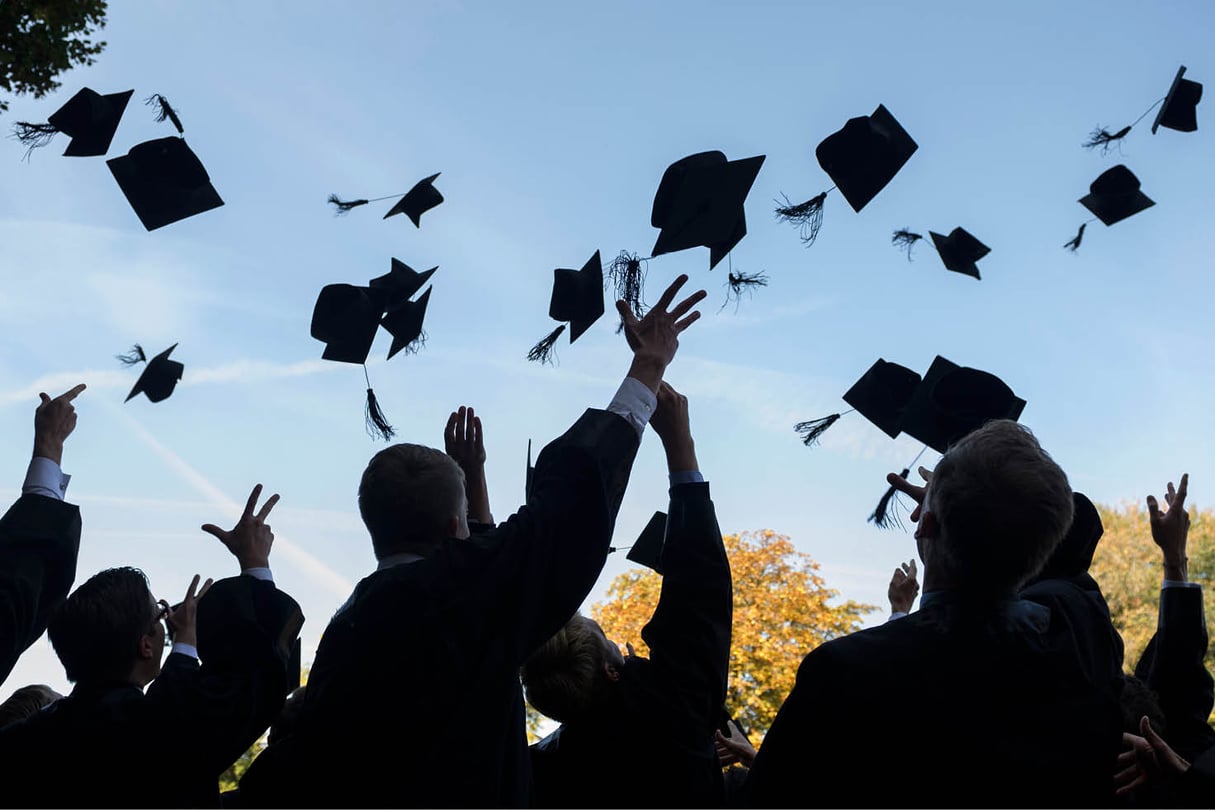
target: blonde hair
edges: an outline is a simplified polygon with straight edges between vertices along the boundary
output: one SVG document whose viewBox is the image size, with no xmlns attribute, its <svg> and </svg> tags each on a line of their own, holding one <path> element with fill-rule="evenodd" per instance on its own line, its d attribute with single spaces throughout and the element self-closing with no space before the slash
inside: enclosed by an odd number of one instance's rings
<svg viewBox="0 0 1215 810">
<path fill-rule="evenodd" d="M 576 613 L 568 622 L 530 657 L 521 670 L 521 676 L 527 700 L 536 710 L 558 722 L 567 722 L 583 714 L 592 703 L 600 682 L 602 666 L 605 659 L 604 642 L 594 622 Z"/>
</svg>

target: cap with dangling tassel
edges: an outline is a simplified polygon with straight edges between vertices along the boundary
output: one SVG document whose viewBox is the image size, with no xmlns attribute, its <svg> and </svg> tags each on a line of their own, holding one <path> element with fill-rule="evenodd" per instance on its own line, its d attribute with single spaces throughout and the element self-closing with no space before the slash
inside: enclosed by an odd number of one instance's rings
<svg viewBox="0 0 1215 810">
<path fill-rule="evenodd" d="M 580 270 L 560 268 L 554 270 L 554 280 L 550 302 L 549 317 L 563 323 L 530 349 L 527 356 L 529 361 L 551 362 L 556 342 L 565 329 L 566 322 L 570 327 L 570 343 L 575 342 L 604 312 L 603 268 L 598 250 Z"/>
<path fill-rule="evenodd" d="M 327 202 L 335 207 L 335 215 L 344 215 L 354 208 L 381 201 L 396 198 L 397 202 L 382 218 L 386 219 L 397 214 L 405 214 L 415 226 L 420 228 L 420 219 L 421 215 L 442 203 L 445 198 L 433 187 L 433 182 L 440 174 L 436 173 L 419 181 L 404 195 L 394 194 L 373 198 L 361 198 L 350 200 L 344 200 L 335 194 L 330 194 Z"/>
<path fill-rule="evenodd" d="M 27 147 L 26 158 L 37 148 L 47 145 L 60 131 L 72 138 L 63 155 L 80 157 L 101 156 L 106 154 L 128 103 L 135 90 L 103 95 L 86 87 L 79 91 L 43 123 L 17 122 L 13 127 L 13 136 L 23 145 Z"/>
<path fill-rule="evenodd" d="M 894 485 L 890 485 L 879 501 L 873 513 L 869 516 L 868 521 L 875 524 L 878 528 L 887 529 L 896 526 L 903 528 L 901 517 L 899 513 L 900 505 L 897 495 L 897 490 Z M 905 479 L 910 473 L 910 468 L 904 468 L 899 476 Z"/>
<path fill-rule="evenodd" d="M 1202 84 L 1183 78 L 1186 67 L 1181 65 L 1167 94 L 1155 102 L 1130 124 L 1112 132 L 1105 126 L 1095 127 L 1081 146 L 1089 150 L 1099 149 L 1103 155 L 1107 153 L 1129 135 L 1133 128 L 1155 108 L 1161 107 L 1150 129 L 1154 135 L 1160 126 L 1184 132 L 1192 132 L 1197 129 L 1196 108 L 1202 96 Z"/>
</svg>

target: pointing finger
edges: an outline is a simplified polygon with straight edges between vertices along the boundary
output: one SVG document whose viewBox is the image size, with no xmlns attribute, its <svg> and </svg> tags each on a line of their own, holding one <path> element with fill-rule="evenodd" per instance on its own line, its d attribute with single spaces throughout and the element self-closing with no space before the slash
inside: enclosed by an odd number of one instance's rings
<svg viewBox="0 0 1215 810">
<path fill-rule="evenodd" d="M 56 398 L 56 400 L 70 402 L 86 389 L 86 384 L 81 383 Z"/>
</svg>

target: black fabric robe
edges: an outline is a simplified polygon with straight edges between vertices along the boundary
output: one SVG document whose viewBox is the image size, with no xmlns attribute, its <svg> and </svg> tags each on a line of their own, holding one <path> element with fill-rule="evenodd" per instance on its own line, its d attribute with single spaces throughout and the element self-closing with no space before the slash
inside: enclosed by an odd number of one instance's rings
<svg viewBox="0 0 1215 810">
<path fill-rule="evenodd" d="M 586 716 L 570 721 L 532 749 L 538 807 L 716 807 L 724 805 L 724 785 L 713 736 L 721 718 L 727 690 L 732 618 L 732 583 L 730 569 L 707 483 L 688 483 L 672 487 L 662 556 L 663 582 L 658 606 L 642 633 L 652 657 L 627 659 L 619 681 L 606 686 L 602 701 Z"/>
<path fill-rule="evenodd" d="M 65 599 L 74 581 L 81 533 L 81 520 L 78 507 L 47 496 L 26 494 L 20 497 L 0 520 L 0 684 L 7 678 L 20 656 L 46 629 L 52 610 Z"/>
<path fill-rule="evenodd" d="M 1101 631 L 1107 621 L 1095 599 L 1074 584 L 1054 580 L 1036 599 L 979 600 L 942 592 L 910 616 L 825 643 L 805 656 L 794 686 L 762 744 L 745 785 L 751 806 L 968 807 L 1115 807 L 1113 776 L 1121 741 L 1119 648 Z M 1074 633 L 1091 634 L 1083 651 Z"/>
<path fill-rule="evenodd" d="M 446 540 L 429 558 L 379 571 L 363 579 L 325 631 L 308 682 L 295 734 L 260 755 L 241 781 L 241 801 L 246 806 L 419 806 L 498 807 L 527 806 L 531 801 L 531 781 L 519 671 L 520 665 L 574 613 L 593 586 L 605 562 L 615 518 L 639 443 L 638 433 L 620 415 L 590 409 L 565 434 L 549 444 L 539 456 L 529 503 L 492 531 L 465 540 Z"/>
<path fill-rule="evenodd" d="M 11 807 L 215 807 L 219 806 L 218 778 L 269 726 L 282 707 L 288 690 L 290 644 L 304 621 L 297 602 L 268 581 L 240 576 L 215 582 L 199 603 L 197 618 L 199 660 L 179 653 L 169 654 L 158 677 L 143 691 L 131 684 L 79 683 L 68 696 L 30 718 L 0 731 L 0 805 Z"/>
</svg>

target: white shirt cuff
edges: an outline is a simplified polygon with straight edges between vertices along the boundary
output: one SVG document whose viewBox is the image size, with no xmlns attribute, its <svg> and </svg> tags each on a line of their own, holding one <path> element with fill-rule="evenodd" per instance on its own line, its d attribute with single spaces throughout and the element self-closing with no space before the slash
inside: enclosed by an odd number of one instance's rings
<svg viewBox="0 0 1215 810">
<path fill-rule="evenodd" d="M 669 477 L 670 484 L 672 487 L 679 484 L 692 483 L 704 483 L 703 475 L 697 470 L 685 471 L 670 472 Z"/>
<path fill-rule="evenodd" d="M 199 658 L 197 650 L 194 645 L 178 642 L 173 642 L 171 649 L 171 653 L 180 653 L 191 657 L 197 660 Z"/>
<path fill-rule="evenodd" d="M 612 400 L 607 407 L 608 411 L 618 414 L 632 425 L 640 437 L 658 405 L 655 393 L 635 378 L 627 377 L 621 384 Z"/>
<path fill-rule="evenodd" d="M 33 457 L 30 462 L 22 490 L 24 494 L 34 494 L 53 498 L 63 501 L 71 476 L 63 473 L 59 465 L 54 461 L 45 457 Z"/>
<path fill-rule="evenodd" d="M 905 617 L 910 614 L 903 611 L 892 611 L 892 612 L 887 622 Z"/>
<path fill-rule="evenodd" d="M 251 576 L 257 579 L 273 582 L 273 576 L 270 567 L 251 567 L 242 569 L 242 574 Z"/>
<path fill-rule="evenodd" d="M 1165 578 L 1162 583 L 1162 589 L 1175 588 L 1201 588 L 1201 584 L 1196 582 L 1186 581 L 1172 580 Z"/>
</svg>

